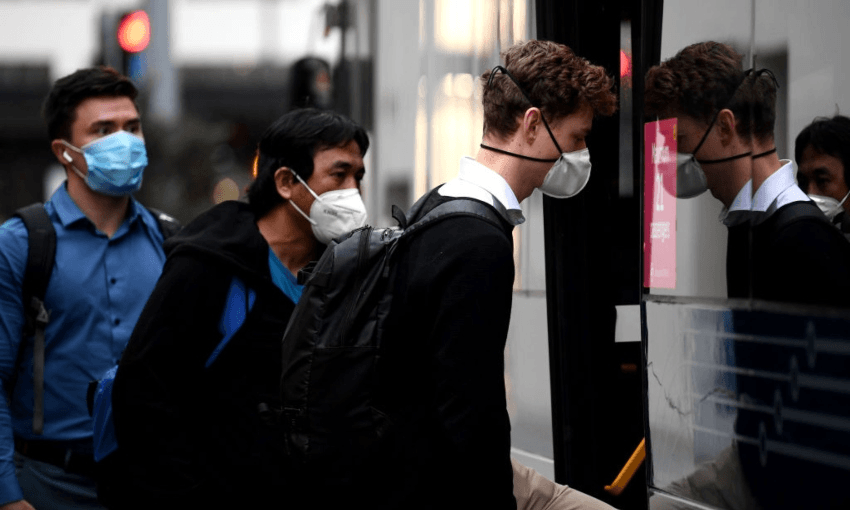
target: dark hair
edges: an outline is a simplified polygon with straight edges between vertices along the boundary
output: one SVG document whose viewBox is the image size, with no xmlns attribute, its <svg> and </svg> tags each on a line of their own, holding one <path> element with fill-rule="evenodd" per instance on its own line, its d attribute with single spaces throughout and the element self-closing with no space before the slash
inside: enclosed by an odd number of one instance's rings
<svg viewBox="0 0 850 510">
<path fill-rule="evenodd" d="M 276 170 L 282 167 L 291 168 L 306 182 L 313 173 L 313 159 L 316 153 L 322 150 L 344 146 L 353 141 L 358 145 L 362 156 L 367 152 L 369 145 L 368 135 L 364 129 L 352 120 L 333 111 L 310 108 L 292 110 L 281 117 L 266 130 L 258 145 L 257 175 L 249 188 L 247 197 L 257 217 L 262 217 L 278 204 L 286 202 L 278 193 L 274 177 Z"/>
<path fill-rule="evenodd" d="M 71 127 L 76 117 L 76 108 L 85 100 L 94 97 L 116 97 L 125 96 L 129 98 L 135 103 L 138 91 L 130 79 L 110 67 L 100 66 L 91 68 L 81 69 L 56 81 L 45 99 L 42 109 L 42 114 L 47 126 L 48 135 L 51 141 L 58 138 L 70 139 L 71 135 Z"/>
<path fill-rule="evenodd" d="M 483 85 L 484 131 L 504 138 L 514 133 L 518 127 L 518 118 L 530 105 L 523 93 L 527 94 L 533 105 L 539 108 L 550 124 L 575 112 L 584 104 L 588 104 L 596 115 L 612 115 L 617 109 L 617 98 L 612 91 L 613 81 L 601 66 L 597 66 L 578 56 L 568 46 L 548 41 L 531 40 L 514 46 L 503 53 L 506 68 L 522 88 L 521 92 L 512 79 L 500 72 L 490 80 L 491 71 L 484 72 L 479 79 Z"/>
<path fill-rule="evenodd" d="M 844 182 L 850 186 L 850 118 L 840 115 L 836 115 L 832 118 L 820 117 L 816 118 L 797 135 L 795 142 L 795 159 L 799 164 L 803 159 L 803 151 L 810 146 L 817 152 L 838 158 L 844 167 Z"/>
<path fill-rule="evenodd" d="M 709 124 L 717 112 L 727 107 L 736 117 L 736 129 L 739 135 L 750 141 L 753 136 L 759 141 L 772 140 L 775 120 L 776 84 L 772 73 L 761 71 L 745 73 L 742 68 L 742 56 L 729 45 L 712 41 L 708 41 L 691 45 L 681 50 L 673 57 L 649 70 L 645 82 L 645 114 L 649 117 L 669 117 L 684 114 Z"/>
</svg>

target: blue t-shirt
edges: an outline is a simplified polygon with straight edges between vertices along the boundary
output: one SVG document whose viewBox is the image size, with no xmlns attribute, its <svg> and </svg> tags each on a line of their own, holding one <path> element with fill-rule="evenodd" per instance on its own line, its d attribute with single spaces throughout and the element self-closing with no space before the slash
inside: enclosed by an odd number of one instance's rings
<svg viewBox="0 0 850 510">
<path fill-rule="evenodd" d="M 270 248 L 269 251 L 269 265 L 272 279 L 276 286 L 282 290 L 284 294 L 297 305 L 303 290 L 303 285 L 299 285 L 295 276 L 287 269 Z"/>
<path fill-rule="evenodd" d="M 244 281 L 234 276 L 227 294 L 219 325 L 219 330 L 222 335 L 222 339 L 208 358 L 205 365 L 208 369 L 214 363 L 222 351 L 243 324 L 255 301 L 256 297 L 255 291 L 247 287 Z M 269 266 L 273 283 L 296 305 L 303 291 L 303 286 L 298 284 L 296 278 L 281 262 L 269 247 Z"/>
</svg>

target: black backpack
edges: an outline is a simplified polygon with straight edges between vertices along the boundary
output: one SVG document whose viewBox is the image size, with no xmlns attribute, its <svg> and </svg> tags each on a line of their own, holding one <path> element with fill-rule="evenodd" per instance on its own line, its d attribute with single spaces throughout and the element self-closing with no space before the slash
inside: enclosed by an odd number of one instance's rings
<svg viewBox="0 0 850 510">
<path fill-rule="evenodd" d="M 391 425 L 389 419 L 372 406 L 377 367 L 393 298 L 392 294 L 396 254 L 400 244 L 419 232 L 444 220 L 459 216 L 473 216 L 504 229 L 504 225 L 497 212 L 484 203 L 473 199 L 454 199 L 436 206 L 415 223 L 408 225 L 404 213 L 393 205 L 393 216 L 400 226 L 378 229 L 367 226 L 332 241 L 316 264 L 301 271 L 299 281 L 306 284 L 283 337 L 283 367 L 281 383 L 282 429 L 294 469 L 309 480 L 318 481 L 327 488 L 346 486 L 361 460 L 375 447 Z M 409 212 L 409 217 L 416 218 L 430 194 L 426 194 Z"/>
<path fill-rule="evenodd" d="M 44 411 L 43 401 L 45 341 L 44 332 L 49 321 L 50 311 L 46 309 L 44 302 L 47 287 L 53 269 L 56 249 L 56 233 L 49 216 L 42 203 L 34 203 L 14 211 L 14 216 L 21 218 L 28 232 L 28 258 L 23 280 L 22 295 L 22 302 L 24 306 L 25 322 L 23 333 L 24 340 L 33 335 L 33 378 L 34 392 L 33 433 L 41 435 L 43 431 Z M 176 219 L 156 209 L 148 208 L 156 219 L 165 240 L 179 230 L 180 226 Z M 23 350 L 19 348 L 17 366 L 21 361 L 20 357 Z"/>
</svg>

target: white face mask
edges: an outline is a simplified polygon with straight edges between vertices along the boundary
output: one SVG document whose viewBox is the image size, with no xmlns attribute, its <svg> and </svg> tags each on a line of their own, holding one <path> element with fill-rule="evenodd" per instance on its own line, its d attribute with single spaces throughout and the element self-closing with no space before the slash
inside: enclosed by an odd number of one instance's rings
<svg viewBox="0 0 850 510">
<path fill-rule="evenodd" d="M 844 210 L 842 206 L 850 194 L 850 190 L 841 201 L 831 197 L 809 194 L 808 196 L 824 214 L 831 221 Z"/>
<path fill-rule="evenodd" d="M 584 189 L 589 180 L 591 169 L 590 157 L 588 147 L 580 150 L 562 154 L 547 174 L 543 183 L 539 188 L 544 194 L 554 198 L 569 198 L 577 194 Z"/>
<path fill-rule="evenodd" d="M 580 149 L 569 153 L 563 152 L 541 110 L 540 117 L 551 140 L 561 155 L 556 159 L 542 159 L 518 154 L 486 145 L 482 143 L 479 147 L 495 152 L 527 160 L 538 162 L 553 162 L 554 164 L 548 172 L 539 188 L 542 193 L 554 198 L 570 198 L 582 191 L 589 181 L 591 166 L 588 148 Z M 520 84 L 505 67 L 498 65 L 492 69 L 487 85 L 488 89 L 498 70 L 503 73 L 514 83 L 525 98 L 531 105 L 536 107 L 534 103 L 524 90 Z"/>
<path fill-rule="evenodd" d="M 700 164 L 693 154 L 681 153 L 677 153 L 677 160 L 676 197 L 681 198 L 690 198 L 698 196 L 707 190 L 707 182 L 705 174 Z"/>
<path fill-rule="evenodd" d="M 331 190 L 319 196 L 293 171 L 294 177 L 316 198 L 311 206 L 309 216 L 302 211 L 294 202 L 289 200 L 293 207 L 311 224 L 313 233 L 317 240 L 324 244 L 329 244 L 331 240 L 341 236 L 366 224 L 366 209 L 358 189 L 354 188 Z"/>
</svg>

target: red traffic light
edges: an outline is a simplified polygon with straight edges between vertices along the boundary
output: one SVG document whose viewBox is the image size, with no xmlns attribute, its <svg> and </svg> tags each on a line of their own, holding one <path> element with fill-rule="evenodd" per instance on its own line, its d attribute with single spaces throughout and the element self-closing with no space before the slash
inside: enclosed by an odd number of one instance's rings
<svg viewBox="0 0 850 510">
<path fill-rule="evenodd" d="M 121 48 L 126 52 L 131 53 L 137 53 L 142 51 L 148 46 L 150 39 L 150 23 L 149 18 L 146 12 L 142 10 L 138 10 L 127 14 L 120 20 L 117 32 L 117 39 Z"/>
</svg>

